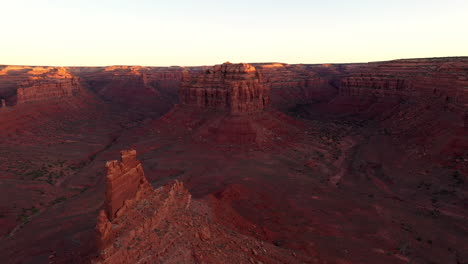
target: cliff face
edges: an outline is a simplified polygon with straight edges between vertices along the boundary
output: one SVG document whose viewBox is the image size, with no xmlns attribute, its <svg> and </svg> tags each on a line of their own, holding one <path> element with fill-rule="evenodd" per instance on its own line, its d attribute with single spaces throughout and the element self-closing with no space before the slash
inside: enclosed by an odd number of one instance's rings
<svg viewBox="0 0 468 264">
<path fill-rule="evenodd" d="M 32 102 L 45 101 L 49 100 L 66 98 L 76 96 L 79 92 L 81 88 L 77 80 L 73 78 L 68 79 L 60 80 L 35 81 L 28 81 L 23 83 L 21 88 L 18 88 L 17 93 L 17 104 L 22 104 Z"/>
<path fill-rule="evenodd" d="M 217 65 L 204 71 L 198 73 L 186 74 L 185 78 L 180 90 L 180 101 L 182 104 L 196 106 L 202 108 L 211 108 L 228 112 L 232 114 L 242 114 L 262 111 L 269 103 L 269 87 L 264 84 L 261 74 L 252 65 L 246 64 L 234 64 L 226 63 L 221 65 Z"/>
</svg>

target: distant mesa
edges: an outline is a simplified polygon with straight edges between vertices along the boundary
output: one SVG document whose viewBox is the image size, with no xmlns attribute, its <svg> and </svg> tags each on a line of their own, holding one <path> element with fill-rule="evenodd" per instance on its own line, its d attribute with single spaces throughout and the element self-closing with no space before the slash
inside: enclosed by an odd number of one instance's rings
<svg viewBox="0 0 468 264">
<path fill-rule="evenodd" d="M 231 114 L 242 114 L 256 112 L 260 112 L 268 106 L 269 102 L 269 87 L 263 83 L 262 77 L 255 67 L 249 64 L 242 63 L 238 64 L 232 64 L 226 61 L 226 63 L 212 67 L 203 71 L 195 73 L 186 73 L 183 83 L 180 90 L 180 100 L 183 105 L 197 106 L 203 108 L 211 108 L 216 110 L 229 112 Z"/>
</svg>

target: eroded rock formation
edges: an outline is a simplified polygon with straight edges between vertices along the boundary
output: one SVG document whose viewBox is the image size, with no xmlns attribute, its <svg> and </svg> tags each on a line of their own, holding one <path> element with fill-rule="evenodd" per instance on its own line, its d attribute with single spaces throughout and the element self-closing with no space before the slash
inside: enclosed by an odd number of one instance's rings
<svg viewBox="0 0 468 264">
<path fill-rule="evenodd" d="M 71 97 L 77 95 L 81 89 L 78 79 L 69 73 L 67 69 L 63 68 L 41 69 L 43 68 L 34 68 L 29 73 L 31 78 L 21 83 L 20 87 L 17 91 L 17 104 L 22 104 L 31 102 L 44 101 L 55 99 L 59 99 Z"/>
<path fill-rule="evenodd" d="M 107 162 L 106 166 L 107 168 L 106 187 L 107 185 L 106 194 L 106 215 L 111 220 L 115 219 L 116 214 L 123 206 L 126 201 L 134 198 L 139 189 L 143 186 L 148 184 L 144 176 L 144 172 L 140 162 L 136 158 L 136 150 L 128 150 L 126 151 L 121 151 L 121 157 L 122 161 L 120 162 L 116 160 Z"/>
<path fill-rule="evenodd" d="M 143 254 L 153 260 L 158 256 L 148 248 L 136 248 L 140 242 L 147 245 L 152 242 L 157 242 L 157 233 L 153 231 L 166 218 L 172 213 L 187 209 L 190 204 L 191 196 L 181 183 L 177 181 L 156 190 L 152 188 L 146 179 L 141 163 L 136 158 L 136 150 L 121 151 L 121 162 L 116 160 L 107 162 L 106 192 L 105 209 L 100 211 L 96 227 L 99 256 L 94 262 L 99 263 L 133 263 L 141 257 L 139 254 Z M 139 251 L 135 254 L 132 248 Z"/>
<path fill-rule="evenodd" d="M 5 101 L 6 105 L 11 106 L 19 105 L 31 102 L 37 102 L 69 98 L 78 95 L 82 89 L 80 78 L 70 73 L 69 68 L 63 67 L 42 67 L 20 66 L 7 66 L 0 70 L 0 95 Z"/>
<path fill-rule="evenodd" d="M 135 150 L 122 151 L 122 162 L 112 161 L 107 163 L 108 172 L 107 179 L 107 194 L 105 204 L 106 209 L 100 211 L 95 229 L 97 233 L 97 255 L 91 257 L 91 263 L 104 263 L 115 264 L 140 263 L 260 263 L 260 260 L 269 263 L 292 263 L 299 261 L 314 263 L 314 259 L 286 249 L 279 248 L 269 243 L 261 242 L 254 238 L 240 234 L 216 223 L 208 216 L 207 206 L 199 201 L 192 201 L 192 196 L 184 186 L 182 182 L 176 181 L 155 189 L 147 182 L 139 161 L 135 159 L 136 154 Z M 218 249 L 223 244 L 223 250 Z M 116 181 L 120 183 L 116 188 Z"/>
<path fill-rule="evenodd" d="M 195 106 L 203 108 L 211 108 L 223 111 L 227 111 L 232 114 L 241 114 L 262 111 L 269 103 L 269 87 L 264 85 L 262 77 L 255 67 L 251 65 L 243 63 L 239 64 L 223 63 L 225 64 L 215 66 L 200 73 L 187 74 L 180 90 L 180 100 L 182 104 Z"/>
</svg>

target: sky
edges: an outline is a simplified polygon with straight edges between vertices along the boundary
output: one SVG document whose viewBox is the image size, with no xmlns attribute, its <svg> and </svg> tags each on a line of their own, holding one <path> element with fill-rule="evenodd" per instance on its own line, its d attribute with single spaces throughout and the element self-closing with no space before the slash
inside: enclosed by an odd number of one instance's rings
<svg viewBox="0 0 468 264">
<path fill-rule="evenodd" d="M 0 64 L 15 65 L 84 66 L 123 65 L 170 66 L 177 65 L 186 66 L 211 65 L 227 62 L 341 63 L 377 61 L 404 58 L 455 56 L 468 56 L 468 0 L 298 0 L 160 0 L 0 0 Z"/>
</svg>

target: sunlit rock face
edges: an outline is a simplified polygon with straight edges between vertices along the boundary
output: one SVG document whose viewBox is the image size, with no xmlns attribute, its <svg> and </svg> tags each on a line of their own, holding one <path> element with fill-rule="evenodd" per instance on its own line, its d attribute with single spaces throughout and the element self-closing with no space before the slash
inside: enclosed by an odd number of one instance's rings
<svg viewBox="0 0 468 264">
<path fill-rule="evenodd" d="M 79 95 L 82 90 L 80 79 L 69 72 L 69 68 L 63 67 L 42 67 L 20 66 L 7 66 L 0 70 L 0 98 L 6 102 L 2 106 L 9 106 L 20 105 L 32 102 L 41 102 L 60 99 L 65 99 Z"/>
<path fill-rule="evenodd" d="M 269 87 L 263 84 L 262 77 L 254 66 L 243 63 L 239 64 L 223 63 L 225 64 L 215 66 L 198 73 L 186 73 L 183 84 L 180 90 L 180 100 L 182 104 L 196 106 L 202 108 L 210 108 L 228 112 L 232 114 L 242 114 L 262 111 L 269 103 Z"/>
</svg>

